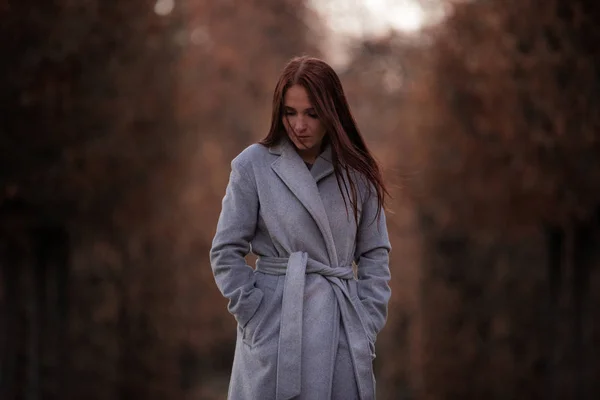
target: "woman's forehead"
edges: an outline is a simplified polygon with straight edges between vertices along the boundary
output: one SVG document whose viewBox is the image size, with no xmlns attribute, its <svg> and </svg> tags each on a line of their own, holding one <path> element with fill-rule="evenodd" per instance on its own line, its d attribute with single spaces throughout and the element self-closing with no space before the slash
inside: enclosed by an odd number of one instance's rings
<svg viewBox="0 0 600 400">
<path fill-rule="evenodd" d="M 299 85 L 294 85 L 287 90 L 284 97 L 284 105 L 291 108 L 300 109 L 312 108 L 313 106 L 309 99 L 308 94 L 305 88 Z"/>
</svg>

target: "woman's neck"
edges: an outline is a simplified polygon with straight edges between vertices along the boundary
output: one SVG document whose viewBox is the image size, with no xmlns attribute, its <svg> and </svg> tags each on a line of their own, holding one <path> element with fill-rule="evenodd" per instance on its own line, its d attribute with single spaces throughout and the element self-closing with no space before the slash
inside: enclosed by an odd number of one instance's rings
<svg viewBox="0 0 600 400">
<path fill-rule="evenodd" d="M 297 149 L 298 155 L 302 158 L 304 162 L 311 164 L 313 164 L 320 153 L 322 149 L 316 148 L 314 149 L 307 149 L 303 150 Z"/>
<path fill-rule="evenodd" d="M 308 163 L 313 164 L 319 156 L 326 148 L 328 143 L 326 139 L 324 139 L 320 146 L 309 149 L 300 149 L 296 148 L 296 150 L 299 155 L 303 160 L 303 161 Z"/>
</svg>

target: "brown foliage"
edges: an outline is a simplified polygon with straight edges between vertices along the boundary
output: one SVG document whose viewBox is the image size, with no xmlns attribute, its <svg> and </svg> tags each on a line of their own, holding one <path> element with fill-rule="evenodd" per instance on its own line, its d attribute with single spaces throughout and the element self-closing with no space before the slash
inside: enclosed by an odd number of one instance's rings
<svg viewBox="0 0 600 400">
<path fill-rule="evenodd" d="M 599 286 L 597 268 L 600 255 L 594 247 L 600 239 L 600 229 L 597 214 L 600 203 L 600 137 L 598 133 L 598 70 L 600 63 L 596 42 L 600 32 L 593 24 L 600 11 L 592 1 L 523 1 L 463 2 L 445 24 L 429 32 L 432 43 L 416 65 L 417 69 L 401 118 L 409 132 L 401 141 L 412 150 L 410 164 L 417 167 L 420 179 L 411 181 L 422 238 L 422 274 L 419 310 L 423 335 L 423 398 L 593 398 L 597 393 L 598 363 L 584 349 L 592 349 L 599 337 L 590 312 L 599 301 L 593 290 Z"/>
<path fill-rule="evenodd" d="M 527 0 L 503 2 L 493 1 L 469 3 L 456 8 L 453 16 L 435 33 L 435 44 L 429 49 L 433 58 L 432 80 L 418 89 L 424 91 L 420 100 L 428 104 L 421 112 L 431 113 L 421 135 L 428 162 L 424 178 L 428 189 L 422 201 L 433 202 L 430 208 L 446 218 L 469 224 L 502 226 L 507 224 L 534 225 L 544 222 L 562 224 L 573 219 L 587 219 L 600 203 L 600 146 L 598 106 L 598 51 L 594 46 L 599 34 L 594 24 L 599 12 L 593 2 L 572 2 Z"/>
</svg>

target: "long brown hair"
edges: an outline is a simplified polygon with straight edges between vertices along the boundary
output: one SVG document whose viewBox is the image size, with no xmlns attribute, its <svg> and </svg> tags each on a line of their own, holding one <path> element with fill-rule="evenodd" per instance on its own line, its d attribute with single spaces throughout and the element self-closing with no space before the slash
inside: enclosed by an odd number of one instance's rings
<svg viewBox="0 0 600 400">
<path fill-rule="evenodd" d="M 324 140 L 328 140 L 332 149 L 332 161 L 335 175 L 347 209 L 347 197 L 352 207 L 355 219 L 358 223 L 358 197 L 355 179 L 351 169 L 357 172 L 369 182 L 369 192 L 374 188 L 378 201 L 377 219 L 385 203 L 385 196 L 389 194 L 384 184 L 380 168 L 370 152 L 357 126 L 344 93 L 340 79 L 334 70 L 326 62 L 313 57 L 303 56 L 293 58 L 284 68 L 278 81 L 273 96 L 272 116 L 270 129 L 268 134 L 260 143 L 266 146 L 274 145 L 284 138 L 286 134 L 282 119 L 283 100 L 286 92 L 291 86 L 298 84 L 305 88 L 318 117 L 323 124 L 327 132 Z M 344 171 L 348 183 L 341 177 Z"/>
</svg>

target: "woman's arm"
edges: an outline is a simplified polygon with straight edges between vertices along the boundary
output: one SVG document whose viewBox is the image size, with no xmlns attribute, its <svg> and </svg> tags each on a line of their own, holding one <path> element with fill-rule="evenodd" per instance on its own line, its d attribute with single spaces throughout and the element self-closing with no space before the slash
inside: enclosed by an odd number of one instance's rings
<svg viewBox="0 0 600 400">
<path fill-rule="evenodd" d="M 231 172 L 229 182 L 222 203 L 222 207 L 210 253 L 210 260 L 216 283 L 223 296 L 229 299 L 228 310 L 243 328 L 256 311 L 263 297 L 263 292 L 255 286 L 255 280 L 253 269 L 246 264 L 245 257 L 250 252 L 250 243 L 255 233 L 259 208 L 258 198 L 255 181 L 249 174 L 251 166 L 242 165 L 239 156 L 231 162 Z"/>
<path fill-rule="evenodd" d="M 364 203 L 358 229 L 355 256 L 355 260 L 357 264 L 358 286 L 358 295 L 369 317 L 369 327 L 373 340 L 384 326 L 387 318 L 388 304 L 391 294 L 390 285 L 389 254 L 391 247 L 388 236 L 385 214 L 383 208 L 377 218 L 376 216 L 379 208 L 376 193 L 372 191 L 367 197 Z"/>
</svg>

